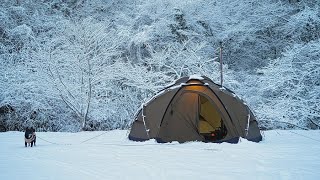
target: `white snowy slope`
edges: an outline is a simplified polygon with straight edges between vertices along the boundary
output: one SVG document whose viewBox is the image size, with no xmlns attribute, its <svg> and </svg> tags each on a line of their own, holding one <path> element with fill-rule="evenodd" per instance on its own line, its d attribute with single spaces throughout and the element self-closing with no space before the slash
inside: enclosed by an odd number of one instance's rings
<svg viewBox="0 0 320 180">
<path fill-rule="evenodd" d="M 127 139 L 127 131 L 116 130 L 108 132 L 53 133 L 49 132 L 38 133 L 37 147 L 24 147 L 23 132 L 12 132 L 0 133 L 0 180 L 26 179 L 39 180 L 49 179 L 60 180 L 84 180 L 137 179 L 141 180 L 146 179 L 188 179 L 192 180 L 197 179 L 286 179 L 320 179 L 320 131 L 264 131 L 264 140 L 258 144 L 244 140 L 237 144 L 224 143 L 220 144 L 193 142 L 181 144 L 175 142 L 173 143 L 159 144 L 152 140 L 145 142 L 132 142 Z"/>
</svg>

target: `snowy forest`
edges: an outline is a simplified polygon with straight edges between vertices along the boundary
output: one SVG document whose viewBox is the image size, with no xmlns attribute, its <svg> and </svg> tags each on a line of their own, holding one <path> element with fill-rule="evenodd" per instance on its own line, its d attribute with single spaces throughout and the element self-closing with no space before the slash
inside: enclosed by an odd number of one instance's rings
<svg viewBox="0 0 320 180">
<path fill-rule="evenodd" d="M 26 125 L 31 123 L 39 131 L 76 132 L 82 130 L 91 131 L 119 129 L 128 129 L 139 107 L 160 90 L 181 77 L 197 74 L 207 76 L 217 83 L 220 82 L 219 48 L 222 47 L 224 86 L 232 90 L 246 102 L 257 117 L 260 129 L 320 129 L 320 0 L 187 0 L 183 1 L 171 0 L 0 0 L 0 131 L 22 131 Z"/>
</svg>

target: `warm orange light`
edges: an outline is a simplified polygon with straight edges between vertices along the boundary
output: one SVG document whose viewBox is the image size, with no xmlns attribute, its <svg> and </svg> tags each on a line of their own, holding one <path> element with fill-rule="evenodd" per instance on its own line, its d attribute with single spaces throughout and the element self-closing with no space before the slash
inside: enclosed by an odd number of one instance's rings
<svg viewBox="0 0 320 180">
<path fill-rule="evenodd" d="M 204 86 L 195 85 L 191 85 L 193 86 L 187 86 L 186 85 L 185 90 L 189 90 L 194 91 L 202 92 L 208 88 Z"/>
</svg>

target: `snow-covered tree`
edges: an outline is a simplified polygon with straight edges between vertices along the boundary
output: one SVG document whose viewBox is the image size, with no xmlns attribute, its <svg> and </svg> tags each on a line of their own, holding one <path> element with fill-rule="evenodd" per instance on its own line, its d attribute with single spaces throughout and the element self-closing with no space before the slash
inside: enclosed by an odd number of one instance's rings
<svg viewBox="0 0 320 180">
<path fill-rule="evenodd" d="M 256 99 L 256 108 L 258 116 L 262 121 L 263 126 L 270 128 L 274 128 L 274 126 L 286 127 L 294 125 L 299 127 L 315 129 L 320 127 L 320 107 L 318 102 L 320 101 L 320 64 L 319 60 L 320 56 L 319 41 L 317 41 L 302 45 L 297 44 L 291 49 L 287 50 L 282 58 L 273 60 L 268 66 L 259 71 L 262 75 L 258 79 L 260 82 L 258 88 L 260 100 Z"/>
<path fill-rule="evenodd" d="M 94 103 L 96 90 L 105 79 L 108 79 L 109 74 L 104 73 L 104 69 L 113 64 L 119 53 L 117 50 L 119 45 L 116 41 L 121 39 L 117 34 L 118 32 L 109 25 L 108 22 L 96 22 L 92 19 L 88 18 L 79 23 L 71 22 L 62 22 L 64 23 L 59 31 L 59 36 L 45 44 L 43 50 L 39 51 L 42 61 L 47 69 L 49 75 L 63 102 L 75 113 L 82 125 L 82 129 L 86 127 L 86 123 L 90 117 L 90 113 Z"/>
<path fill-rule="evenodd" d="M 319 115 L 317 103 L 319 96 L 318 52 L 320 33 L 319 0 L 302 1 L 288 0 L 270 0 L 262 1 L 242 0 L 206 0 L 184 1 L 160 0 L 149 1 L 135 0 L 94 0 L 90 1 L 80 0 L 37 0 L 15 1 L 4 0 L 0 5 L 0 105 L 11 105 L 15 110 L 15 117 L 10 118 L 7 124 L 10 130 L 22 130 L 23 124 L 33 113 L 37 111 L 37 118 L 33 120 L 37 127 L 45 131 L 103 130 L 128 127 L 135 111 L 141 103 L 169 83 L 180 77 L 195 74 L 206 75 L 218 83 L 220 76 L 218 58 L 221 42 L 223 50 L 224 85 L 233 90 L 246 101 L 255 112 L 264 128 L 287 127 L 288 124 L 305 128 L 317 128 L 319 124 Z"/>
</svg>

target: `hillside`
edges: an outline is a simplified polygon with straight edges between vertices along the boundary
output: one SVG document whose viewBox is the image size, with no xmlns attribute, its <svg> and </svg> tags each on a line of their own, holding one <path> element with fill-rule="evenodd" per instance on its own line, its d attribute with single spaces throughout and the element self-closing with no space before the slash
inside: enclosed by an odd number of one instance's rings
<svg viewBox="0 0 320 180">
<path fill-rule="evenodd" d="M 223 48 L 224 85 L 235 92 L 244 99 L 257 116 L 261 129 L 319 129 L 320 123 L 320 0 L 267 0 L 263 1 L 241 0 L 202 0 L 186 1 L 162 0 L 147 1 L 143 0 L 25 0 L 1 0 L 0 7 L 0 131 L 23 130 L 26 125 L 32 123 L 38 131 L 63 131 L 127 129 L 130 125 L 135 112 L 142 103 L 168 84 L 181 77 L 194 74 L 204 75 L 219 83 L 219 47 Z"/>
</svg>

